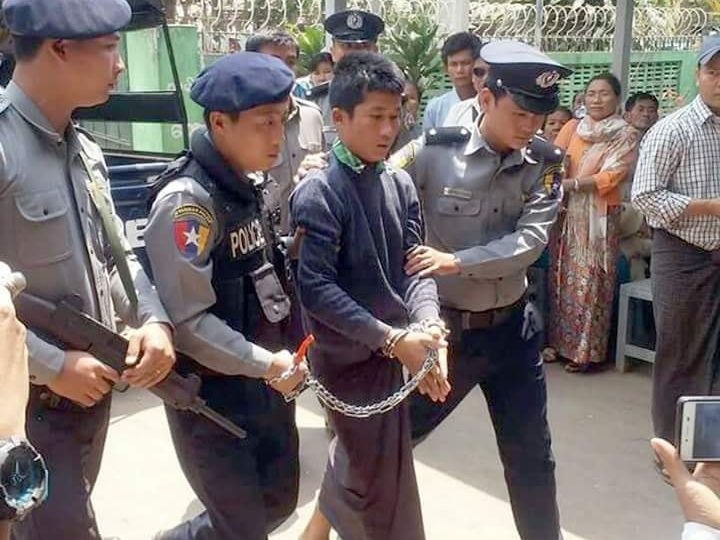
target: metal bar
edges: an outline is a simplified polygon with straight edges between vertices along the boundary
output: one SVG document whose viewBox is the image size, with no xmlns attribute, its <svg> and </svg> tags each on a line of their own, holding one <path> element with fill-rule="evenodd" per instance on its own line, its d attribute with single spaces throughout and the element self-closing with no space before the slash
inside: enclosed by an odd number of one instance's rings
<svg viewBox="0 0 720 540">
<path fill-rule="evenodd" d="M 536 13 L 535 34 L 535 44 L 538 49 L 542 49 L 543 20 L 544 18 L 544 0 L 536 0 L 535 9 Z"/>
<path fill-rule="evenodd" d="M 325 18 L 337 12 L 343 11 L 347 9 L 347 0 L 325 0 Z M 330 35 L 326 33 L 326 45 L 330 48 L 332 45 L 332 39 Z"/>
<path fill-rule="evenodd" d="M 623 92 L 622 101 L 623 103 L 627 95 L 629 84 L 630 62 L 633 34 L 633 21 L 634 9 L 632 0 L 618 0 L 616 8 L 616 23 L 613 42 L 613 51 L 612 72 L 621 80 Z"/>
<path fill-rule="evenodd" d="M 183 120 L 181 124 L 183 139 L 183 148 L 189 148 L 189 136 L 188 117 L 185 105 L 182 85 L 180 79 L 173 47 L 171 45 L 171 39 L 168 25 L 165 21 L 162 26 L 165 41 L 173 79 L 176 91 L 177 105 Z"/>
</svg>

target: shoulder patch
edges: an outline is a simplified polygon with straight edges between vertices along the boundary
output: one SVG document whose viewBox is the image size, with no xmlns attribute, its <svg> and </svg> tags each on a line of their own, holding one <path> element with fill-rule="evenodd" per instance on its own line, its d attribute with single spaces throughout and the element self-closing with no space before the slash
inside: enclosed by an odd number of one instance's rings
<svg viewBox="0 0 720 540">
<path fill-rule="evenodd" d="M 553 200 L 559 199 L 562 195 L 562 181 L 564 174 L 562 163 L 553 162 L 555 163 L 549 163 L 547 167 L 543 170 L 542 177 L 543 185 L 549 198 Z"/>
<path fill-rule="evenodd" d="M 431 128 L 425 132 L 425 143 L 428 145 L 446 145 L 461 144 L 466 142 L 470 139 L 471 133 L 469 129 L 457 126 L 458 127 L 449 127 Z"/>
<path fill-rule="evenodd" d="M 405 169 L 414 163 L 420 150 L 422 149 L 425 143 L 424 139 L 422 136 L 409 142 L 390 156 L 387 161 L 388 165 L 395 169 Z"/>
<path fill-rule="evenodd" d="M 536 163 L 542 160 L 548 163 L 562 163 L 564 159 L 565 155 L 564 151 L 560 148 L 556 146 L 548 140 L 536 134 L 531 140 L 529 145 L 525 148 L 525 156 L 527 160 L 533 163 Z"/>
<path fill-rule="evenodd" d="M 183 204 L 175 209 L 173 213 L 173 223 L 174 239 L 176 247 L 184 257 L 193 258 L 201 255 L 207 246 L 211 226 L 213 222 L 213 218 L 210 212 L 202 206 L 195 204 Z"/>
<path fill-rule="evenodd" d="M 330 83 L 331 82 L 327 82 L 313 87 L 306 92 L 306 99 L 312 101 L 321 97 L 329 93 Z"/>
</svg>

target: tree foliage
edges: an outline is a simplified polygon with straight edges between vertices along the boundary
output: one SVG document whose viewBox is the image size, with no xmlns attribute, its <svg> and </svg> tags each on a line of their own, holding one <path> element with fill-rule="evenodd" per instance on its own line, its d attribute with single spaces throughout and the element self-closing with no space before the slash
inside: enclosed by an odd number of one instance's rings
<svg viewBox="0 0 720 540">
<path fill-rule="evenodd" d="M 396 21 L 386 32 L 380 44 L 384 54 L 396 63 L 408 79 L 416 85 L 421 93 L 434 88 L 441 84 L 444 76 L 444 71 L 439 49 L 444 36 L 440 34 L 439 26 L 431 17 L 423 13 L 413 13 Z"/>
</svg>

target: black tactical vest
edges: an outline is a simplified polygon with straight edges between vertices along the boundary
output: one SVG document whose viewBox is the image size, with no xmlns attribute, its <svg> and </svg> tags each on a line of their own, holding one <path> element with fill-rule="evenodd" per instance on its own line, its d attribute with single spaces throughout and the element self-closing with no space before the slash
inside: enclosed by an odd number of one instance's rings
<svg viewBox="0 0 720 540">
<path fill-rule="evenodd" d="M 191 150 L 168 167 L 151 188 L 149 205 L 169 182 L 180 177 L 190 177 L 204 187 L 211 197 L 218 224 L 219 240 L 212 248 L 213 274 L 212 283 L 218 302 L 209 310 L 251 341 L 271 350 L 287 347 L 286 328 L 289 323 L 290 301 L 286 293 L 287 277 L 284 258 L 268 212 L 264 207 L 261 187 L 255 185 L 251 179 L 237 177 L 202 131 L 198 130 L 192 135 Z"/>
</svg>

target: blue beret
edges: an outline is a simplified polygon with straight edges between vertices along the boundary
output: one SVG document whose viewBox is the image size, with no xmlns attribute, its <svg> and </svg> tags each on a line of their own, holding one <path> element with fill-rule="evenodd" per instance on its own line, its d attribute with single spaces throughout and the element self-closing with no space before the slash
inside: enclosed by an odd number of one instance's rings
<svg viewBox="0 0 720 540">
<path fill-rule="evenodd" d="M 10 33 L 14 35 L 41 38 L 72 39 L 87 39 L 111 34 L 123 28 L 130 22 L 132 14 L 130 6 L 126 0 L 4 0 L 2 10 Z"/>
<path fill-rule="evenodd" d="M 548 114 L 554 111 L 559 104 L 559 95 L 560 89 L 558 83 L 561 79 L 570 75 L 572 71 L 532 46 L 514 40 L 503 40 L 487 43 L 481 50 L 481 58 L 489 64 L 490 68 L 486 84 L 491 87 L 506 89 L 518 106 L 528 111 L 539 114 Z"/>
<path fill-rule="evenodd" d="M 253 52 L 239 52 L 224 56 L 202 71 L 193 84 L 191 90 L 191 99 L 207 110 L 221 112 L 241 112 L 258 106 L 280 102 L 288 98 L 294 84 L 294 74 L 280 59 L 269 55 Z"/>
<path fill-rule="evenodd" d="M 336 41 L 348 43 L 364 43 L 377 41 L 379 35 L 384 31 L 385 27 L 384 21 L 377 15 L 361 10 L 349 10 L 335 13 L 328 17 L 324 23 L 324 28 Z"/>
</svg>

